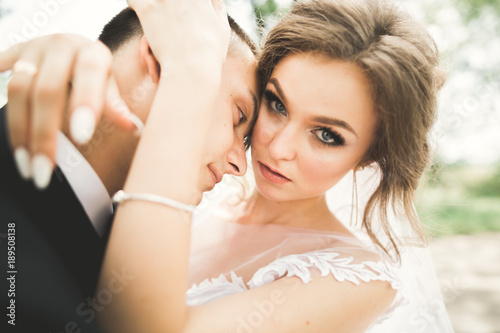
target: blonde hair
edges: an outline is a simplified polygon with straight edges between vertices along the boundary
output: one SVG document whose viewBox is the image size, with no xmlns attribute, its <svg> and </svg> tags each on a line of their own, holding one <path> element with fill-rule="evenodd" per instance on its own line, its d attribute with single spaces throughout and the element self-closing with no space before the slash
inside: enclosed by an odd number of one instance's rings
<svg viewBox="0 0 500 333">
<path fill-rule="evenodd" d="M 428 135 L 436 116 L 436 95 L 445 80 L 440 68 L 437 47 L 425 28 L 407 14 L 388 2 L 373 0 L 311 0 L 296 3 L 291 10 L 267 35 L 259 63 L 259 74 L 263 86 L 267 83 L 275 66 L 289 54 L 311 52 L 323 54 L 333 59 L 351 62 L 363 70 L 370 83 L 374 104 L 378 119 L 375 139 L 358 166 L 363 166 L 374 163 L 380 168 L 381 179 L 375 191 L 371 196 L 364 210 L 362 222 L 372 240 L 389 252 L 391 243 L 399 259 L 398 239 L 389 223 L 388 208 L 392 207 L 398 216 L 405 215 L 419 240 L 425 240 L 424 232 L 413 205 L 413 195 L 430 159 Z M 374 214 L 379 214 L 382 228 L 390 241 L 387 245 L 382 245 L 373 228 Z"/>
</svg>

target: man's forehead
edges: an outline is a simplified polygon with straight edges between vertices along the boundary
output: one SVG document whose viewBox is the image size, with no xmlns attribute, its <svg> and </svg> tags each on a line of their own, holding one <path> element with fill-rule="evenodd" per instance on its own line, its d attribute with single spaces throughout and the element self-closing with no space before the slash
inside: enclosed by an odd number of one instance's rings
<svg viewBox="0 0 500 333">
<path fill-rule="evenodd" d="M 240 61 L 252 63 L 256 62 L 256 56 L 251 49 L 249 45 L 242 41 L 240 37 L 233 32 L 231 35 L 228 50 L 228 57 L 238 57 Z"/>
<path fill-rule="evenodd" d="M 257 90 L 258 86 L 257 62 L 256 58 L 250 50 L 245 46 L 248 50 L 240 52 L 238 50 L 234 50 L 228 53 L 222 79 L 225 80 L 229 80 L 236 86 L 232 87 L 238 90 L 244 87 L 246 90 L 250 90 L 254 95 L 259 95 Z"/>
</svg>

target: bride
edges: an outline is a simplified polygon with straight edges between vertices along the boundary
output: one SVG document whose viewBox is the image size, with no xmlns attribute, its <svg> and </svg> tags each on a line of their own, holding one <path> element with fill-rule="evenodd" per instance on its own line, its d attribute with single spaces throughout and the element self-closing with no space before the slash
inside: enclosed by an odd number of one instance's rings
<svg viewBox="0 0 500 333">
<path fill-rule="evenodd" d="M 112 272 L 125 267 L 134 279 L 104 311 L 101 318 L 106 329 L 119 332 L 364 332 L 377 320 L 381 321 L 404 300 L 397 271 L 391 257 L 400 258 L 399 242 L 389 223 L 390 207 L 407 220 L 416 235 L 424 238 L 411 200 L 429 158 L 428 132 L 435 117 L 437 92 L 442 83 L 435 45 L 425 30 L 389 3 L 374 1 L 338 1 L 318 0 L 300 3 L 271 31 L 265 42 L 259 68 L 264 92 L 258 119 L 251 140 L 251 153 L 257 191 L 249 198 L 237 204 L 228 203 L 209 219 L 191 230 L 189 208 L 183 205 L 198 203 L 201 194 L 195 191 L 197 171 L 210 111 L 227 41 L 220 17 L 207 19 L 209 10 L 200 1 L 189 4 L 129 1 L 130 6 L 137 11 L 153 49 L 165 71 L 124 189 L 115 200 L 119 203 L 101 275 L 100 288 L 106 288 L 113 278 Z M 324 193 L 348 173 L 369 166 L 380 171 L 380 181 L 364 208 L 362 223 L 372 241 L 370 246 L 359 240 L 329 211 Z M 158 25 L 181 31 L 193 31 L 182 54 L 177 53 L 179 40 L 161 40 Z M 194 3 L 202 7 L 204 32 L 211 24 L 220 35 L 218 40 L 198 31 L 189 24 L 200 19 L 195 12 L 181 9 Z M 158 142 L 179 142 L 175 145 L 165 145 Z"/>
<path fill-rule="evenodd" d="M 112 290 L 117 271 L 126 273 L 130 281 L 99 314 L 103 328 L 111 332 L 418 332 L 423 330 L 410 315 L 398 313 L 398 309 L 415 300 L 406 291 L 419 287 L 413 276 L 401 275 L 398 262 L 403 260 L 403 269 L 408 255 L 394 221 L 401 221 L 413 237 L 424 242 L 424 235 L 412 203 L 412 197 L 429 159 L 428 133 L 435 117 L 437 92 L 442 84 L 437 50 L 427 31 L 390 3 L 371 0 L 338 1 L 320 0 L 298 2 L 269 34 L 264 44 L 258 68 L 263 94 L 259 114 L 251 139 L 252 164 L 255 177 L 255 190 L 245 201 L 229 198 L 201 222 L 191 226 L 191 212 L 202 196 L 197 187 L 205 139 L 220 81 L 221 67 L 227 53 L 229 30 L 222 2 L 217 0 L 151 1 L 129 0 L 129 4 L 137 13 L 152 49 L 162 68 L 162 77 L 124 188 L 114 198 L 118 205 L 96 295 L 97 299 Z M 347 217 L 332 213 L 325 193 L 348 174 L 353 173 L 353 198 L 361 169 L 374 171 L 369 181 L 374 184 L 366 202 L 350 201 L 351 210 Z M 362 236 L 348 227 L 349 217 L 359 220 L 354 209 L 360 212 Z M 444 321 L 431 325 L 436 332 L 451 332 L 444 312 Z"/>
</svg>

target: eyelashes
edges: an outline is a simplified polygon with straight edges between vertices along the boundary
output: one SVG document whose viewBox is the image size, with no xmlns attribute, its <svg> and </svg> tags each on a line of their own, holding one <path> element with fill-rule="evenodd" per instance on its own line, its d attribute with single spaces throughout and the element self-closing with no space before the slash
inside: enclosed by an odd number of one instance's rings
<svg viewBox="0 0 500 333">
<path fill-rule="evenodd" d="M 267 108 L 273 112 L 278 114 L 287 115 L 286 107 L 285 107 L 283 103 L 280 99 L 275 93 L 270 90 L 265 90 L 264 94 L 266 101 Z"/>
<path fill-rule="evenodd" d="M 336 131 L 330 128 L 322 127 L 320 128 L 312 131 L 312 132 L 315 136 L 315 137 L 320 143 L 325 145 L 328 146 L 343 146 L 345 143 L 345 139 Z M 322 134 L 317 135 L 317 132 L 321 132 Z"/>
<path fill-rule="evenodd" d="M 345 145 L 346 141 L 344 137 L 340 133 L 334 129 L 329 127 L 324 126 L 315 129 L 311 131 L 315 139 L 324 146 L 333 147 L 341 146 Z M 281 115 L 287 117 L 288 113 L 285 106 L 278 96 L 272 91 L 267 88 L 264 93 L 265 100 L 267 108 L 274 114 Z"/>
<path fill-rule="evenodd" d="M 239 117 L 238 127 L 240 125 L 241 125 L 245 124 L 248 120 L 248 118 L 246 114 L 244 113 L 240 107 L 238 107 Z"/>
</svg>

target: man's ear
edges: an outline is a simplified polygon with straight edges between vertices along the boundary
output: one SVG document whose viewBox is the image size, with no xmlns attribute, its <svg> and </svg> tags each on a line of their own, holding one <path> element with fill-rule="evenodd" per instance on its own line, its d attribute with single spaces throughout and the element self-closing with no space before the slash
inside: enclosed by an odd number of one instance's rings
<svg viewBox="0 0 500 333">
<path fill-rule="evenodd" d="M 158 83 L 161 73 L 161 68 L 152 51 L 148 42 L 143 35 L 140 42 L 139 53 L 148 73 L 152 78 L 154 83 Z"/>
</svg>

